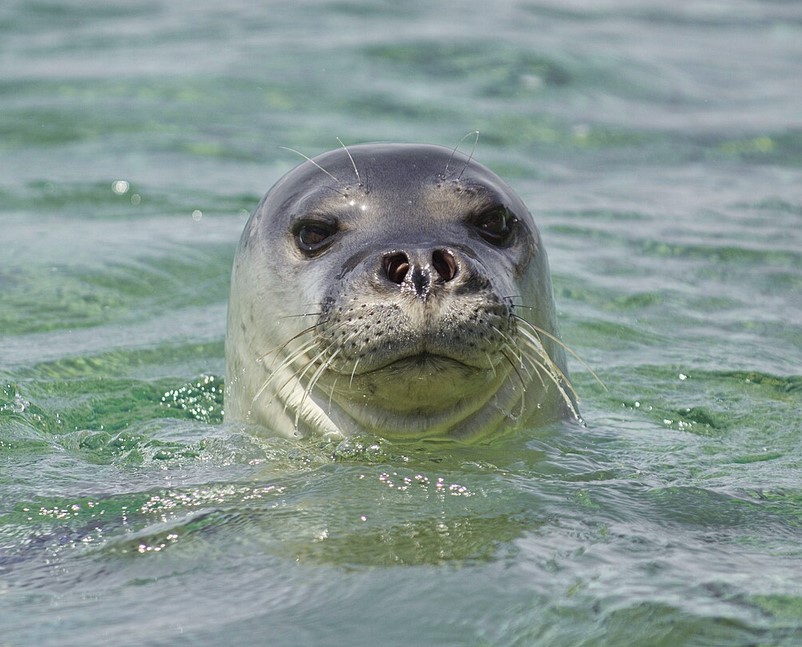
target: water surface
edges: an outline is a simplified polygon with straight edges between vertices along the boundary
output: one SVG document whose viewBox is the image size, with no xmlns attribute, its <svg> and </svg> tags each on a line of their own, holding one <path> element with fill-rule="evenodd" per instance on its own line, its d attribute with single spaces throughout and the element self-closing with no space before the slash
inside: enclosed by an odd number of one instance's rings
<svg viewBox="0 0 802 647">
<path fill-rule="evenodd" d="M 296 645 L 793 646 L 802 644 L 802 138 L 802 10 L 796 2 L 744 0 L 729 2 L 548 1 L 477 3 L 376 2 L 230 3 L 12 2 L 0 15 L 0 645 Z M 588 428 L 557 425 L 470 447 L 449 443 L 393 443 L 366 436 L 338 443 L 282 440 L 222 423 L 223 340 L 230 263 L 244 221 L 268 187 L 299 160 L 281 146 L 313 155 L 344 143 L 394 139 L 453 145 L 474 128 L 482 133 L 475 156 L 508 180 L 531 207 L 549 250 L 563 337 L 603 380 L 605 391 L 577 361 L 570 364 Z"/>
</svg>

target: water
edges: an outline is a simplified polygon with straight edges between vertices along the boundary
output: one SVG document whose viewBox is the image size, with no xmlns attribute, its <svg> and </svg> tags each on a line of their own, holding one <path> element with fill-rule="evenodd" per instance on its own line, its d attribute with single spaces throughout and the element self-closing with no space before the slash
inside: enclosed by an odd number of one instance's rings
<svg viewBox="0 0 802 647">
<path fill-rule="evenodd" d="M 229 3 L 10 2 L 0 11 L 0 645 L 303 645 L 791 646 L 802 644 L 802 111 L 802 7 L 792 0 L 543 2 L 378 2 Z M 221 422 L 225 308 L 230 261 L 245 218 L 267 188 L 299 160 L 280 146 L 315 154 L 345 141 L 400 140 L 453 145 L 471 129 L 482 131 L 476 155 L 521 192 L 540 224 L 549 251 L 564 338 L 604 381 L 605 391 L 577 361 L 571 366 L 588 429 L 561 426 L 525 431 L 488 444 L 394 443 L 366 437 L 339 443 L 271 439 Z"/>
</svg>

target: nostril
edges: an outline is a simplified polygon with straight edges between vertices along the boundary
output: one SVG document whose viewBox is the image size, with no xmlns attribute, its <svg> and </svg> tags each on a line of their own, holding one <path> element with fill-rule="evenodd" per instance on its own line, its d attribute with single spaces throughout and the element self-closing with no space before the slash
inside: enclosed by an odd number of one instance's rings
<svg viewBox="0 0 802 647">
<path fill-rule="evenodd" d="M 451 281 L 456 275 L 458 271 L 457 263 L 453 255 L 448 250 L 435 250 L 432 255 L 432 265 L 442 280 L 446 282 Z"/>
<path fill-rule="evenodd" d="M 390 281 L 400 285 L 404 280 L 409 270 L 410 265 L 408 257 L 403 253 L 398 253 L 385 256 L 382 263 L 383 269 Z"/>
</svg>

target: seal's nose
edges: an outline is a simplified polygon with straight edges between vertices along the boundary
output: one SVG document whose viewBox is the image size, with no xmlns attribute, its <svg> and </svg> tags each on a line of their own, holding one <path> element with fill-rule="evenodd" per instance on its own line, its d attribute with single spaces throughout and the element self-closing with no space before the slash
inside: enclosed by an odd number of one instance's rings
<svg viewBox="0 0 802 647">
<path fill-rule="evenodd" d="M 431 288 L 432 282 L 439 283 L 445 283 L 454 279 L 458 272 L 458 264 L 451 251 L 444 249 L 436 249 L 432 251 L 416 253 L 400 251 L 386 254 L 382 260 L 382 269 L 387 279 L 398 285 L 411 287 L 419 297 L 425 297 Z"/>
</svg>

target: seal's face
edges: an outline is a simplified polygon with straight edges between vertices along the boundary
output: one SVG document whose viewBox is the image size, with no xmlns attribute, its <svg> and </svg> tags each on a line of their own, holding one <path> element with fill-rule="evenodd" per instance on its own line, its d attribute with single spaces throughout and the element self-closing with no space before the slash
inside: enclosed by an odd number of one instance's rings
<svg viewBox="0 0 802 647">
<path fill-rule="evenodd" d="M 360 146 L 327 153 L 293 170 L 273 187 L 247 224 L 235 263 L 229 319 L 226 416 L 258 421 L 285 433 L 321 432 L 346 433 L 365 429 L 388 434 L 472 434 L 493 429 L 528 410 L 551 416 L 569 400 L 562 386 L 565 359 L 553 343 L 554 317 L 547 263 L 532 216 L 511 189 L 485 167 L 441 147 L 393 144 Z"/>
</svg>

